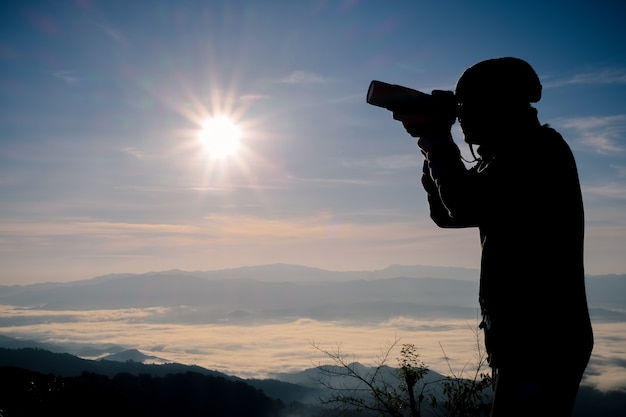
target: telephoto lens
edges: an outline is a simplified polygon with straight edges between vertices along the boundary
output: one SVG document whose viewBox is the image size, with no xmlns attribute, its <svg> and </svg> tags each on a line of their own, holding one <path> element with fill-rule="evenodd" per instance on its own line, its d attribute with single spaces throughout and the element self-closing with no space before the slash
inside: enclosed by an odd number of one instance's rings
<svg viewBox="0 0 626 417">
<path fill-rule="evenodd" d="M 429 106 L 431 97 L 430 95 L 410 88 L 398 85 L 386 83 L 381 81 L 372 80 L 368 89 L 366 101 L 367 103 L 375 106 L 384 108 L 391 111 L 402 109 L 411 109 L 418 110 Z"/>
</svg>

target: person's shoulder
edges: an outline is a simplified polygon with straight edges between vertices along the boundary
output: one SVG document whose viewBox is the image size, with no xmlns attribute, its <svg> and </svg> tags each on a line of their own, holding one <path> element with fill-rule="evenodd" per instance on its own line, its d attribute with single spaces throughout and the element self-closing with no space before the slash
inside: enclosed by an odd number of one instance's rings
<svg viewBox="0 0 626 417">
<path fill-rule="evenodd" d="M 541 146 L 553 149 L 555 151 L 571 151 L 569 146 L 561 134 L 555 129 L 549 125 L 546 124 L 539 127 L 539 131 L 538 133 Z"/>
<path fill-rule="evenodd" d="M 538 142 L 539 148 L 536 154 L 539 161 L 543 161 L 549 166 L 562 168 L 566 166 L 570 166 L 575 167 L 574 155 L 570 146 L 559 132 L 555 129 L 548 125 L 544 125 L 540 127 L 539 139 Z"/>
<path fill-rule="evenodd" d="M 550 125 L 548 124 L 544 124 L 540 126 L 539 127 L 539 134 L 548 138 L 552 138 L 557 139 L 559 138 L 562 139 L 562 135 L 554 128 Z"/>
</svg>

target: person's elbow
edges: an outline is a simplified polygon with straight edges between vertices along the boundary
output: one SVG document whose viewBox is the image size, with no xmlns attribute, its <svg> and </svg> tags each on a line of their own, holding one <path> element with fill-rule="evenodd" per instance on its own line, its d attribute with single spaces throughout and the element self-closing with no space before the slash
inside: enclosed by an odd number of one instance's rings
<svg viewBox="0 0 626 417">
<path fill-rule="evenodd" d="M 448 215 L 443 215 L 439 214 L 431 213 L 430 218 L 438 227 L 446 229 L 461 228 L 468 227 L 472 226 L 460 222 L 456 219 Z"/>
<path fill-rule="evenodd" d="M 431 219 L 438 227 L 447 229 L 456 228 L 476 227 L 479 224 L 470 217 L 459 215 L 455 215 L 455 213 L 449 210 L 444 206 L 435 211 L 431 209 L 430 214 Z"/>
</svg>

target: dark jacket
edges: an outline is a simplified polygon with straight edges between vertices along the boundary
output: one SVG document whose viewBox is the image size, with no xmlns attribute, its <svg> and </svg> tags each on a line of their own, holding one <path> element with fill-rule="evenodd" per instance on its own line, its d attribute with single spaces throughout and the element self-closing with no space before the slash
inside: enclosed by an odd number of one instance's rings
<svg viewBox="0 0 626 417">
<path fill-rule="evenodd" d="M 428 194 L 431 217 L 439 227 L 479 227 L 482 248 L 480 291 L 480 304 L 489 320 L 489 328 L 485 329 L 486 343 L 492 366 L 526 365 L 537 364 L 538 358 L 555 358 L 563 352 L 578 352 L 579 356 L 588 358 L 594 343 L 586 299 L 583 261 L 584 211 L 577 169 L 571 150 L 561 136 L 554 130 L 537 122 L 513 136 L 504 138 L 496 149 L 485 149 L 478 164 L 468 170 L 461 159 L 458 148 L 451 142 L 442 143 L 427 154 L 423 184 Z"/>
</svg>

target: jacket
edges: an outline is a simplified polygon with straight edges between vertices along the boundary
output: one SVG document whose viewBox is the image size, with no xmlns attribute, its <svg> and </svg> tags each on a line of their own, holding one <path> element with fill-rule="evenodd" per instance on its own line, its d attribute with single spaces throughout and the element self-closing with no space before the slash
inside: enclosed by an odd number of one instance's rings
<svg viewBox="0 0 626 417">
<path fill-rule="evenodd" d="M 482 157 L 474 167 L 466 168 L 457 146 L 451 141 L 444 141 L 426 154 L 425 169 L 422 182 L 428 194 L 431 218 L 440 228 L 478 227 L 482 248 L 479 299 L 485 321 L 485 342 L 491 366 L 528 366 L 549 355 L 566 350 L 588 359 L 594 343 L 586 297 L 583 258 L 584 230 L 584 208 L 576 165 L 572 152 L 559 133 L 537 121 L 500 142 L 497 148 L 483 150 Z"/>
</svg>

